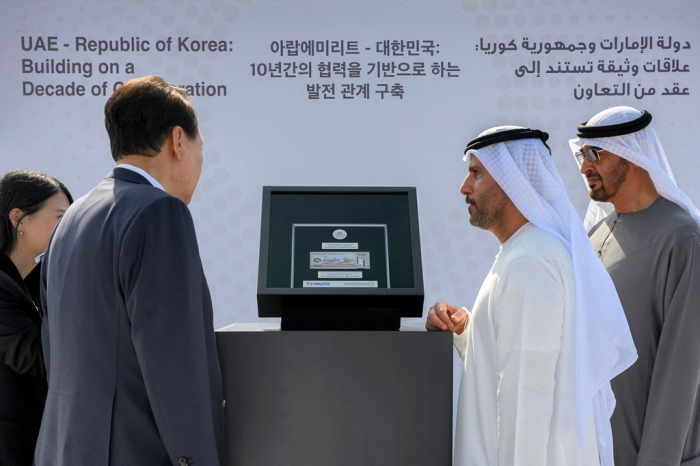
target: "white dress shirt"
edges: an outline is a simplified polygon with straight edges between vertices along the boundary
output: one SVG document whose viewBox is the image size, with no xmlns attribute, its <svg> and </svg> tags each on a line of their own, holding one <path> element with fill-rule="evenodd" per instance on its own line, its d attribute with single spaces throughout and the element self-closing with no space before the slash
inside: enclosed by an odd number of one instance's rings
<svg viewBox="0 0 700 466">
<path fill-rule="evenodd" d="M 165 191 L 162 185 L 154 178 L 144 170 L 138 167 L 126 163 L 122 163 L 117 165 L 118 168 L 122 168 L 127 169 L 140 175 L 147 179 L 153 186 L 162 190 Z"/>
</svg>

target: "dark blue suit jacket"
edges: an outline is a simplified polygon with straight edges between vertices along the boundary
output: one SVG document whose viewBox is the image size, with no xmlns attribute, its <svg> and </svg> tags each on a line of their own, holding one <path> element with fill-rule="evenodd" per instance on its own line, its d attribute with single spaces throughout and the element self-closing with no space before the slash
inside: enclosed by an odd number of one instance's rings
<svg viewBox="0 0 700 466">
<path fill-rule="evenodd" d="M 41 332 L 49 382 L 48 395 L 35 455 L 36 466 L 116 465 L 172 466 L 224 466 L 224 425 L 221 380 L 215 346 L 212 303 L 201 264 L 192 217 L 185 203 L 150 184 L 144 177 L 124 168 L 117 168 L 100 184 L 70 207 L 52 235 L 42 269 L 42 297 L 45 313 Z"/>
</svg>

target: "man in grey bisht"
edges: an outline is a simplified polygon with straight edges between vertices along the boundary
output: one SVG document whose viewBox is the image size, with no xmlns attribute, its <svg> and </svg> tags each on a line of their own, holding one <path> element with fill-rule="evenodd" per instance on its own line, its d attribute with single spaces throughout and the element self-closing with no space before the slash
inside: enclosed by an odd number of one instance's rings
<svg viewBox="0 0 700 466">
<path fill-rule="evenodd" d="M 36 466 L 129 465 L 142 466 L 224 466 L 224 428 L 221 381 L 214 339 L 212 303 L 200 259 L 193 222 L 188 207 L 202 169 L 202 143 L 195 112 L 184 91 L 153 76 L 128 81 L 112 95 L 105 105 L 105 123 L 116 167 L 100 184 L 70 207 L 55 230 L 46 253 L 42 279 L 42 299 L 44 303 L 43 344 L 49 384 L 48 395 L 35 455 Z"/>
<path fill-rule="evenodd" d="M 639 358 L 630 368 L 611 381 L 617 404 L 611 420 L 616 466 L 700 466 L 700 289 L 700 212 L 677 186 L 662 146 L 651 126 L 651 114 L 628 107 L 616 107 L 601 112 L 578 127 L 578 139 L 569 141 L 588 186 L 591 201 L 585 221 L 593 247 L 611 276 L 626 314 Z"/>
</svg>

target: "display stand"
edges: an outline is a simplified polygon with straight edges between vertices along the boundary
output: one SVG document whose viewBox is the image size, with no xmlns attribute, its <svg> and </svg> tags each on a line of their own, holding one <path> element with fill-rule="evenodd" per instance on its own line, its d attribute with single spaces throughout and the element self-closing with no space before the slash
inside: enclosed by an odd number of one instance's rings
<svg viewBox="0 0 700 466">
<path fill-rule="evenodd" d="M 317 308 L 310 309 L 296 308 L 282 309 L 281 330 L 325 330 L 332 331 L 336 330 L 347 331 L 394 331 L 399 330 L 401 321 L 400 310 L 396 308 Z"/>
<path fill-rule="evenodd" d="M 279 466 L 284 465 L 325 466 L 447 466 L 451 465 L 452 429 L 452 338 L 450 332 L 402 331 L 385 332 L 381 331 L 279 331 L 279 324 L 235 324 L 217 332 L 217 343 L 223 382 L 227 428 L 227 456 L 229 465 Z"/>
</svg>

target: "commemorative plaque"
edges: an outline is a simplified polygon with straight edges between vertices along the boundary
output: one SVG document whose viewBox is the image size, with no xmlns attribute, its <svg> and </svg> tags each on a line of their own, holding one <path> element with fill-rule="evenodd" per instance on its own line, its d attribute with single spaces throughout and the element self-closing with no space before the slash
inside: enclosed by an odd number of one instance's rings
<svg viewBox="0 0 700 466">
<path fill-rule="evenodd" d="M 334 225 L 318 224 L 294 224 L 292 233 L 293 251 L 291 277 L 291 288 L 331 287 L 338 288 L 391 288 L 389 266 L 387 225 L 338 224 Z M 342 231 L 343 241 L 334 240 L 333 234 Z"/>
<path fill-rule="evenodd" d="M 260 317 L 283 317 L 283 328 L 286 315 L 315 316 L 309 320 L 345 315 L 345 323 L 356 321 L 355 315 L 374 316 L 418 317 L 422 315 L 423 291 L 416 195 L 415 188 L 264 187 L 261 223 L 261 242 L 258 285 L 258 312 Z"/>
</svg>

